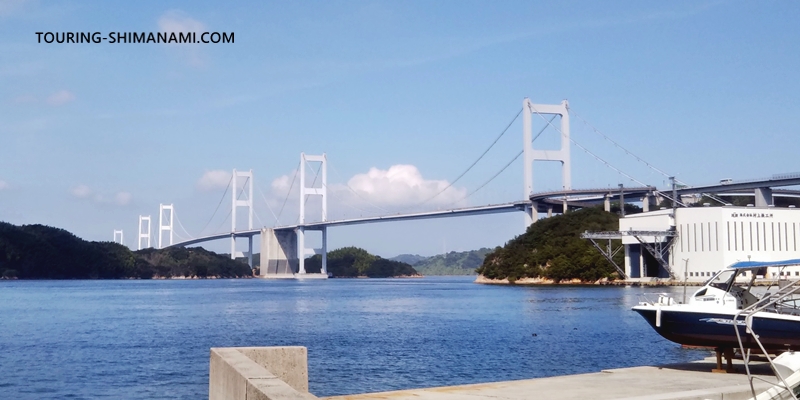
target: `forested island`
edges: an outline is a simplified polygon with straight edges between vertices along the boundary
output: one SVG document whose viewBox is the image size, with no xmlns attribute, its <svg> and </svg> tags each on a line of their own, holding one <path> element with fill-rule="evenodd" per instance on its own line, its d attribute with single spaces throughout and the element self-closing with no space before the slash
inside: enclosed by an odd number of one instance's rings
<svg viewBox="0 0 800 400">
<path fill-rule="evenodd" d="M 418 272 L 408 263 L 382 258 L 371 254 L 363 249 L 355 247 L 345 247 L 327 253 L 327 271 L 334 277 L 366 277 L 375 278 L 420 276 Z M 305 270 L 310 273 L 321 273 L 321 255 L 315 255 L 305 260 Z"/>
<path fill-rule="evenodd" d="M 540 220 L 530 226 L 524 234 L 518 236 L 486 255 L 482 265 L 477 269 L 477 273 L 488 279 L 488 283 L 500 281 L 514 283 L 527 277 L 546 283 L 574 282 L 589 283 L 605 279 L 612 280 L 619 278 L 615 268 L 597 251 L 589 241 L 580 238 L 580 234 L 586 231 L 615 231 L 619 229 L 619 216 L 613 212 L 607 212 L 599 207 L 592 207 Z M 617 253 L 617 262 L 622 264 L 624 255 Z M 626 206 L 626 213 L 642 210 L 630 209 Z"/>
<path fill-rule="evenodd" d="M 17 226 L 0 221 L 0 277 L 8 279 L 114 279 L 135 278 L 142 279 L 165 278 L 236 278 L 253 276 L 250 267 L 227 257 L 201 248 L 190 248 L 148 249 L 132 251 L 123 245 L 111 242 L 96 242 L 86 241 L 65 230 L 42 225 L 29 225 Z"/>
</svg>

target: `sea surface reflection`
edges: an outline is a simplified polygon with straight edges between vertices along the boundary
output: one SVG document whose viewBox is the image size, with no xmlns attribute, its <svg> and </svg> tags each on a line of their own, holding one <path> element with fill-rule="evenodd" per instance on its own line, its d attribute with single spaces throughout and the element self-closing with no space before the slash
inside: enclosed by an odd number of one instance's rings
<svg viewBox="0 0 800 400">
<path fill-rule="evenodd" d="M 0 281 L 0 398 L 202 398 L 207 396 L 209 347 L 302 345 L 308 347 L 310 391 L 319 396 L 519 379 L 596 371 L 607 368 L 697 360 L 707 355 L 704 351 L 684 349 L 659 337 L 631 308 L 643 293 L 671 292 L 680 297 L 683 288 L 588 287 L 584 286 L 534 287 L 483 286 L 472 283 L 473 277 L 433 277 L 418 279 L 334 279 L 326 281 L 208 280 L 134 281 Z"/>
</svg>

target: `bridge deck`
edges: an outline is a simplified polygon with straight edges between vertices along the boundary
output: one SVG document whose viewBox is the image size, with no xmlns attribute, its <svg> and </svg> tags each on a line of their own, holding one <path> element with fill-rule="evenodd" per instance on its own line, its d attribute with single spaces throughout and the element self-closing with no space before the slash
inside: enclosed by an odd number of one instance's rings
<svg viewBox="0 0 800 400">
<path fill-rule="evenodd" d="M 430 219 L 460 216 L 490 214 L 520 211 L 530 202 L 523 201 L 448 210 L 442 210 L 371 217 L 366 217 L 289 225 L 272 228 L 276 230 L 292 230 L 302 227 L 307 230 L 317 230 L 329 227 L 353 225 L 382 222 L 411 220 Z M 261 228 L 257 229 L 223 233 L 197 238 L 174 244 L 168 247 L 186 246 L 203 242 L 233 237 L 251 237 L 261 233 Z"/>
<path fill-rule="evenodd" d="M 614 196 L 620 193 L 619 189 L 609 188 L 597 188 L 595 189 L 576 189 L 536 193 L 530 196 L 530 199 L 506 203 L 457 209 L 358 218 L 290 225 L 275 227 L 276 230 L 292 230 L 301 227 L 308 230 L 318 230 L 323 228 L 330 227 L 394 221 L 428 219 L 461 216 L 500 213 L 524 210 L 526 206 L 533 202 L 556 205 L 561 204 L 563 197 L 571 204 L 588 196 L 603 196 L 607 194 Z M 800 185 L 800 174 L 781 174 L 763 179 L 740 181 L 730 181 L 723 183 L 705 186 L 683 187 L 677 189 L 678 195 L 698 193 L 727 193 L 750 189 Z M 174 244 L 166 247 L 184 246 L 231 237 L 250 237 L 260 234 L 260 229 L 247 230 L 210 235 Z M 657 187 L 622 187 L 625 196 L 641 196 L 658 191 Z M 666 189 L 662 193 L 668 193 L 672 190 Z M 590 202 L 598 199 L 584 199 Z"/>
</svg>

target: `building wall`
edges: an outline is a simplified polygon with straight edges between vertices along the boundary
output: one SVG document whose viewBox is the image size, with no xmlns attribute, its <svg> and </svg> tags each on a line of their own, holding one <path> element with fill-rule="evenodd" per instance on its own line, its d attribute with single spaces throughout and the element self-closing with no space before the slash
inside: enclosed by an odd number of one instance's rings
<svg viewBox="0 0 800 400">
<path fill-rule="evenodd" d="M 677 236 L 670 253 L 670 265 L 676 277 L 683 280 L 685 270 L 689 281 L 703 281 L 730 264 L 740 261 L 776 261 L 788 259 L 800 258 L 798 239 L 800 235 L 800 209 L 765 207 L 693 207 L 677 209 L 675 221 Z M 669 230 L 671 221 L 664 218 L 664 212 L 673 210 L 661 210 L 653 213 L 638 214 L 620 219 L 620 230 L 646 230 Z M 794 278 L 800 278 L 800 267 L 790 267 L 785 270 Z M 635 238 L 628 238 L 627 254 L 632 246 L 639 246 Z M 776 269 L 768 271 L 768 278 L 780 272 Z M 629 257 L 626 257 L 626 269 L 629 269 Z"/>
<path fill-rule="evenodd" d="M 665 270 L 658 274 L 648 274 L 648 266 L 653 263 L 658 263 L 653 259 L 648 256 L 648 250 L 642 247 L 640 243 L 635 237 L 629 236 L 623 236 L 622 242 L 625 247 L 625 268 L 627 275 L 631 278 L 663 277 L 667 275 Z M 672 209 L 643 213 L 630 215 L 620 219 L 620 231 L 626 231 L 632 230 L 639 231 L 666 231 L 672 224 Z M 644 242 L 652 243 L 660 239 L 650 236 L 645 236 L 641 238 Z M 651 266 L 650 270 L 652 271 L 655 266 Z"/>
</svg>

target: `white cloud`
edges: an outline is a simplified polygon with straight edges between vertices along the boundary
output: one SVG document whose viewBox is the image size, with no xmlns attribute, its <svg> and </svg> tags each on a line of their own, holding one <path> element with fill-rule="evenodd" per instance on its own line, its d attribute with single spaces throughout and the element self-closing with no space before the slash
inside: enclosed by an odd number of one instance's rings
<svg viewBox="0 0 800 400">
<path fill-rule="evenodd" d="M 185 13 L 179 10 L 169 10 L 162 15 L 158 20 L 158 24 L 160 32 L 179 33 L 195 32 L 199 35 L 206 31 L 206 26 L 201 22 L 190 17 Z M 166 46 L 173 48 L 178 48 L 180 53 L 185 57 L 187 62 L 194 66 L 201 66 L 205 64 L 202 54 L 199 46 L 192 44 L 167 44 Z"/>
<path fill-rule="evenodd" d="M 356 174 L 349 179 L 347 184 L 328 182 L 328 219 L 336 219 L 373 216 L 420 211 L 424 210 L 457 208 L 467 206 L 465 198 L 468 189 L 457 187 L 451 187 L 447 180 L 426 179 L 415 165 L 394 165 L 387 169 L 371 168 L 366 173 Z M 272 224 L 274 215 L 279 215 L 279 226 L 296 222 L 298 214 L 300 177 L 295 175 L 295 170 L 272 180 L 269 191 L 264 194 L 264 199 L 270 209 L 270 214 L 260 214 L 266 225 Z M 312 196 L 307 199 L 306 210 L 306 221 L 318 221 L 321 216 L 318 198 Z M 318 181 L 315 186 L 321 186 Z M 292 186 L 293 177 L 295 181 Z"/>
<path fill-rule="evenodd" d="M 292 178 L 295 174 L 294 170 L 291 174 L 281 176 L 273 180 L 271 184 L 272 191 L 282 192 L 286 192 L 291 186 Z"/>
<path fill-rule="evenodd" d="M 66 90 L 61 90 L 50 95 L 47 99 L 47 103 L 54 106 L 59 106 L 75 100 L 74 94 Z"/>
<path fill-rule="evenodd" d="M 102 193 L 97 193 L 86 185 L 82 184 L 72 188 L 69 193 L 75 197 L 81 199 L 91 199 L 94 203 L 101 204 L 112 204 L 120 206 L 128 205 L 132 199 L 132 194 L 126 191 L 120 191 L 112 196 Z"/>
<path fill-rule="evenodd" d="M 115 203 L 118 205 L 125 205 L 129 204 L 132 198 L 132 196 L 129 192 L 121 191 L 122 192 L 118 192 L 115 196 Z"/>
<path fill-rule="evenodd" d="M 231 172 L 223 170 L 211 170 L 205 172 L 201 178 L 197 181 L 197 188 L 203 191 L 208 191 L 226 188 L 231 179 Z"/>
<path fill-rule="evenodd" d="M 466 189 L 450 186 L 449 182 L 445 180 L 433 180 L 424 178 L 415 165 L 394 165 L 385 170 L 371 168 L 367 173 L 354 175 L 348 182 L 348 186 L 358 193 L 358 197 L 379 206 L 394 207 L 405 207 L 424 204 L 430 206 L 451 206 L 455 207 L 463 205 L 463 199 L 467 193 Z"/>
<path fill-rule="evenodd" d="M 72 195 L 78 198 L 86 198 L 90 196 L 92 192 L 90 188 L 88 186 L 84 185 L 79 185 L 77 186 L 72 188 L 70 192 Z"/>
<path fill-rule="evenodd" d="M 9 184 L 6 181 L 0 180 L 0 190 L 5 190 L 9 188 Z"/>
<path fill-rule="evenodd" d="M 170 10 L 166 12 L 159 18 L 158 23 L 160 31 L 165 32 L 173 32 L 177 33 L 194 32 L 200 33 L 205 31 L 205 25 L 202 23 L 190 17 L 185 13 L 179 10 Z"/>
</svg>

